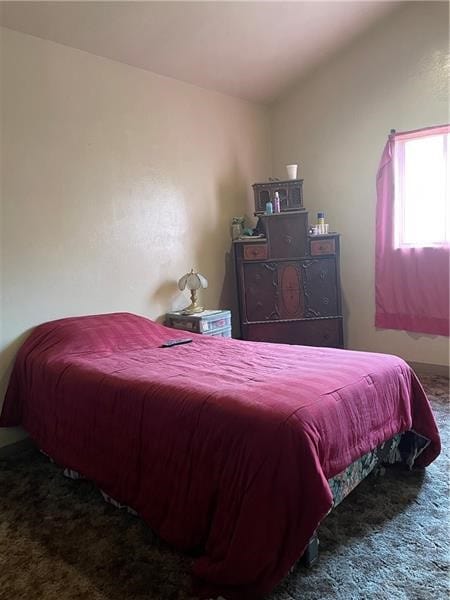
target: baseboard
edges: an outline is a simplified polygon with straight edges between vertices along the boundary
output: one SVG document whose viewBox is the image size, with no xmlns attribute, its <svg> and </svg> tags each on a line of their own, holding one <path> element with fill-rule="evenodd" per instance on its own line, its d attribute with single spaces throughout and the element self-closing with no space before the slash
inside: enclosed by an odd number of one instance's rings
<svg viewBox="0 0 450 600">
<path fill-rule="evenodd" d="M 444 377 L 449 378 L 450 371 L 450 367 L 445 365 L 440 365 L 425 363 L 410 361 L 407 362 L 413 369 L 417 374 L 432 375 L 440 376 Z"/>
<path fill-rule="evenodd" d="M 30 438 L 26 438 L 20 441 L 0 447 L 0 458 L 4 458 L 12 456 L 28 450 L 34 446 L 33 442 Z"/>
</svg>

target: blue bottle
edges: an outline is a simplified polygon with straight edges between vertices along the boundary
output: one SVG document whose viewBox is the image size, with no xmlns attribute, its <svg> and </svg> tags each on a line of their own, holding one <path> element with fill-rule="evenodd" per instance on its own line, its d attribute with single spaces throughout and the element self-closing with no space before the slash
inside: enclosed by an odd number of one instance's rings
<svg viewBox="0 0 450 600">
<path fill-rule="evenodd" d="M 265 214 L 268 215 L 272 215 L 273 213 L 273 206 L 271 201 L 268 201 L 265 206 Z"/>
</svg>

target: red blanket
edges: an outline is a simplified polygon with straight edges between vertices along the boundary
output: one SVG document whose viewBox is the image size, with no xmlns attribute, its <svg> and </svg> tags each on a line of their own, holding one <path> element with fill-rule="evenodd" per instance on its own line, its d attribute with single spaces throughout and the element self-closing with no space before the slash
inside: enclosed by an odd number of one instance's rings
<svg viewBox="0 0 450 600">
<path fill-rule="evenodd" d="M 134 508 L 161 537 L 180 549 L 200 548 L 202 553 L 193 566 L 200 595 L 250 599 L 268 593 L 301 555 L 311 535 L 331 507 L 332 497 L 327 481 L 365 453 L 397 433 L 412 429 L 432 441 L 417 461 L 424 467 L 440 453 L 439 434 L 427 399 L 410 366 L 395 356 L 319 348 L 248 342 L 190 334 L 194 342 L 169 348 L 157 347 L 168 338 L 186 337 L 186 332 L 169 329 L 138 316 L 122 313 L 64 319 L 38 326 L 19 351 L 0 420 L 2 426 L 22 425 L 39 446 L 59 463 L 82 473 L 115 499 Z"/>
</svg>

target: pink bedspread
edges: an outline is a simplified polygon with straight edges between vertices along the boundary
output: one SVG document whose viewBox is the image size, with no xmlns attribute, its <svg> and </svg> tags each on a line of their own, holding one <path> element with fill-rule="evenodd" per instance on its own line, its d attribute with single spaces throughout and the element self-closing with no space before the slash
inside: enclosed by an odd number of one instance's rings
<svg viewBox="0 0 450 600">
<path fill-rule="evenodd" d="M 249 342 L 195 335 L 191 344 L 169 348 L 157 347 L 165 340 L 187 335 L 129 313 L 61 319 L 37 327 L 19 351 L 0 421 L 0 426 L 22 425 L 41 448 L 62 465 L 79 471 L 117 500 L 134 508 L 161 537 L 180 549 L 203 549 L 193 568 L 198 593 L 203 597 L 221 594 L 228 598 L 258 598 L 270 591 L 302 553 L 311 535 L 331 507 L 332 497 L 327 481 L 363 454 L 399 432 L 411 429 L 432 440 L 417 462 L 427 466 L 440 452 L 439 436 L 430 406 L 416 377 L 405 362 L 394 356 L 341 350 Z"/>
</svg>

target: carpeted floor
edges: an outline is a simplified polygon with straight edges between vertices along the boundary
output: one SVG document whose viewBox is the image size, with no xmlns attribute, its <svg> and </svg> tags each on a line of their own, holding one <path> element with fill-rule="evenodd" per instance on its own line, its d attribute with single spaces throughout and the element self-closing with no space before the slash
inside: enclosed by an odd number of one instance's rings
<svg viewBox="0 0 450 600">
<path fill-rule="evenodd" d="M 189 558 L 174 551 L 156 537 L 141 520 L 104 502 L 98 491 L 90 482 L 66 480 L 61 470 L 36 451 L 27 451 L 18 456 L 0 461 L 0 600 L 172 600 L 189 598 Z M 440 377 L 422 377 L 423 382 L 431 400 L 440 426 L 444 449 L 440 457 L 424 472 L 391 468 L 382 476 L 369 476 L 324 522 L 320 530 L 321 551 L 318 563 L 310 571 L 300 566 L 273 591 L 270 600 L 327 600 L 336 599 L 443 600 L 449 598 L 449 521 L 448 380 Z"/>
</svg>

